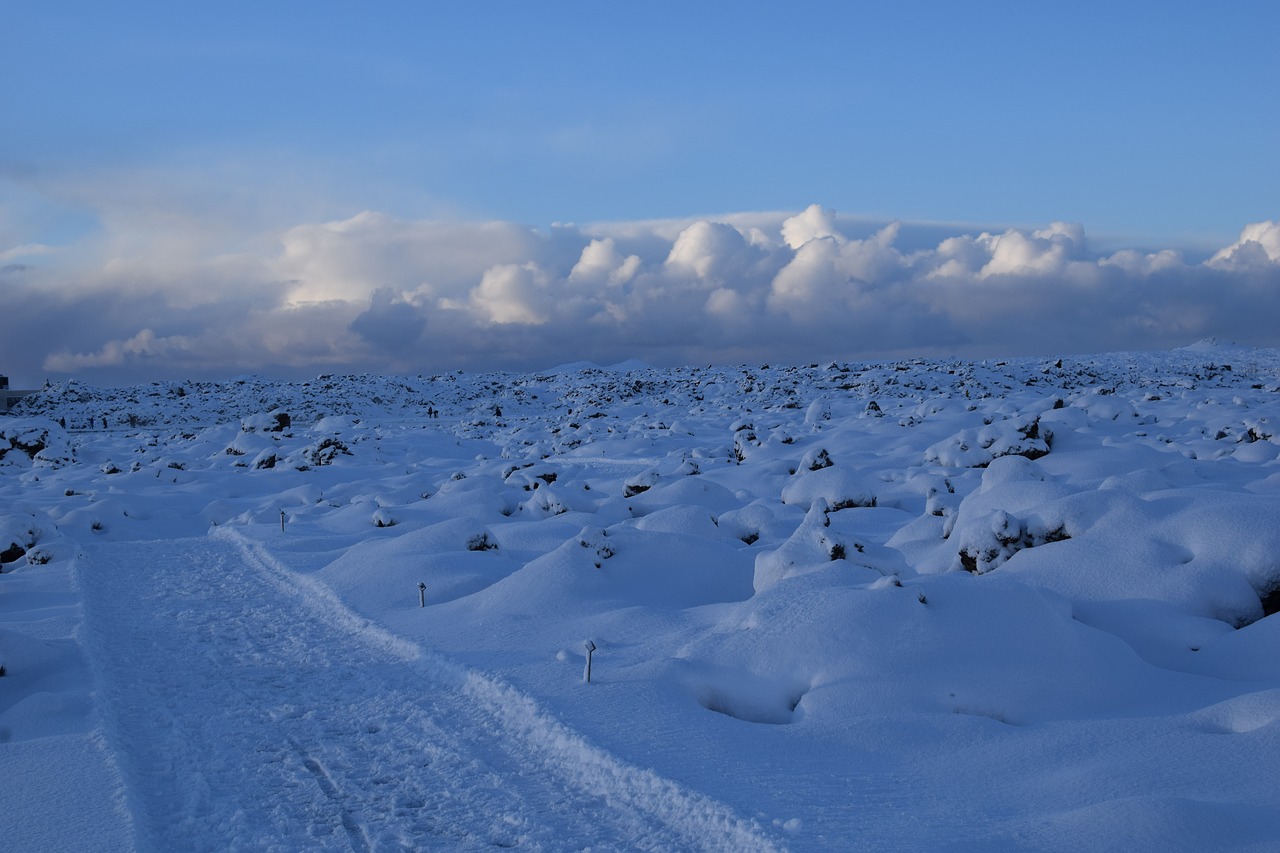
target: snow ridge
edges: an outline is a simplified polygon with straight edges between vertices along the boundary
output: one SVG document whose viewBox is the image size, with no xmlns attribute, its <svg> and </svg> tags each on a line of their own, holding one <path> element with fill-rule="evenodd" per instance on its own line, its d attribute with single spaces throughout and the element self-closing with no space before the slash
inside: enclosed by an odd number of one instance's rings
<svg viewBox="0 0 1280 853">
<path fill-rule="evenodd" d="M 282 592 L 294 591 L 313 610 L 329 623 L 372 647 L 412 663 L 435 682 L 458 689 L 492 720 L 502 736 L 516 742 L 520 752 L 537 757 L 546 769 L 580 791 L 604 797 L 611 808 L 622 807 L 665 825 L 680 836 L 682 848 L 766 853 L 783 850 L 747 821 L 716 800 L 688 789 L 649 770 L 630 764 L 592 744 L 541 708 L 531 697 L 499 679 L 465 667 L 387 631 L 351 611 L 329 588 L 319 581 L 288 569 L 260 544 L 227 527 L 219 527 L 210 536 L 236 545 L 246 564 L 257 570 Z M 327 788 L 322 771 L 309 767 Z"/>
<path fill-rule="evenodd" d="M 310 608 L 319 613 L 332 625 L 354 636 L 372 648 L 387 652 L 405 661 L 412 661 L 424 657 L 420 646 L 396 636 L 351 611 L 328 587 L 313 578 L 289 570 L 261 546 L 227 527 L 218 527 L 211 530 L 210 537 L 223 540 L 236 546 L 246 563 L 257 570 L 281 592 L 300 596 Z M 453 675 L 442 661 L 434 661 L 433 676 L 458 684 L 462 679 L 447 677 Z"/>
<path fill-rule="evenodd" d="M 512 732 L 580 790 L 601 792 L 612 807 L 623 806 L 647 813 L 676 829 L 692 843 L 703 849 L 734 851 L 778 851 L 783 849 L 757 832 L 751 824 L 711 798 L 688 790 L 650 770 L 631 765 L 586 742 L 584 738 L 540 709 L 532 699 L 509 685 L 473 672 L 468 678 L 464 693 L 481 703 L 507 730 Z"/>
</svg>

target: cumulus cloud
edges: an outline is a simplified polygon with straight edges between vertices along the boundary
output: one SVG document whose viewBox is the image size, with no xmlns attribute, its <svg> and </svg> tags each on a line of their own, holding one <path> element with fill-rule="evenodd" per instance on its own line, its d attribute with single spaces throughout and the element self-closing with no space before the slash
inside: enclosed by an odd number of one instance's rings
<svg viewBox="0 0 1280 853">
<path fill-rule="evenodd" d="M 389 287 L 402 291 L 422 291 L 448 297 L 470 287 L 494 264 L 519 264 L 537 259 L 550 246 L 530 229 L 506 222 L 470 223 L 401 220 L 375 212 L 364 212 L 345 220 L 296 226 L 280 235 L 281 253 L 267 261 L 275 278 L 290 282 L 288 301 L 294 305 L 331 300 L 367 300 L 376 289 Z"/>
<path fill-rule="evenodd" d="M 722 284 L 745 275 L 759 255 L 758 249 L 750 245 L 744 235 L 733 226 L 701 219 L 681 231 L 666 258 L 665 267 L 672 274 L 711 284 Z"/>
<path fill-rule="evenodd" d="M 1033 229 L 955 230 L 926 243 L 910 223 L 868 227 L 815 204 L 799 212 L 708 217 L 683 221 L 552 227 L 544 231 L 506 222 L 409 221 L 374 212 L 329 222 L 307 223 L 237 241 L 235 252 L 205 245 L 184 255 L 181 243 L 124 251 L 117 240 L 96 256 L 83 250 L 77 265 L 39 266 L 40 252 L 23 251 L 34 264 L 0 268 L 9 308 L 0 317 L 8 374 L 77 373 L 106 381 L 255 372 L 284 375 L 339 371 L 535 368 L 584 358 L 606 363 L 634 357 L 657 364 L 878 358 L 910 355 L 1008 356 L 1176 346 L 1209 335 L 1280 347 L 1280 224 L 1256 223 L 1205 263 L 1188 263 L 1176 248 L 1093 252 L 1082 226 L 1060 222 Z"/>
<path fill-rule="evenodd" d="M 349 328 L 371 345 L 392 354 L 405 354 L 426 332 L 426 314 L 409 299 L 389 288 L 378 288 L 371 295 L 368 309 L 355 318 Z"/>
<path fill-rule="evenodd" d="M 500 325 L 520 324 L 527 325 L 542 325 L 548 321 L 552 307 L 550 303 L 549 276 L 535 264 L 531 262 L 524 264 L 506 264 L 492 267 L 484 273 L 479 284 L 470 293 L 469 303 L 484 323 Z M 447 300 L 443 303 L 447 308 L 451 303 Z"/>
<path fill-rule="evenodd" d="M 1238 269 L 1261 268 L 1280 263 L 1280 223 L 1269 221 L 1246 226 L 1237 241 L 1215 254 L 1207 263 L 1211 266 L 1227 269 Z"/>
<path fill-rule="evenodd" d="M 789 248 L 797 250 L 805 244 L 817 238 L 830 237 L 839 238 L 835 218 L 835 212 L 815 204 L 810 206 L 801 213 L 784 220 L 781 230 L 781 236 Z"/>
<path fill-rule="evenodd" d="M 144 328 L 128 340 L 110 340 L 95 353 L 74 353 L 63 351 L 51 354 L 46 360 L 46 367 L 51 370 L 68 373 L 87 368 L 122 365 L 127 361 L 179 358 L 190 350 L 191 340 L 179 335 L 158 338 L 150 328 Z"/>
<path fill-rule="evenodd" d="M 583 249 L 578 261 L 571 270 L 568 277 L 570 282 L 581 283 L 606 283 L 610 285 L 621 285 L 627 283 L 636 275 L 641 263 L 640 257 L 634 253 L 623 258 L 617 248 L 614 239 L 607 237 L 591 240 Z"/>
<path fill-rule="evenodd" d="M 1064 223 L 1053 223 L 1050 227 L 1027 234 L 1019 231 L 1008 231 L 999 235 L 984 235 L 980 240 L 989 254 L 989 259 L 977 274 L 982 278 L 998 275 L 1025 274 L 1037 275 L 1060 274 L 1068 263 L 1081 255 L 1083 247 L 1083 230 L 1078 226 L 1070 226 Z"/>
</svg>

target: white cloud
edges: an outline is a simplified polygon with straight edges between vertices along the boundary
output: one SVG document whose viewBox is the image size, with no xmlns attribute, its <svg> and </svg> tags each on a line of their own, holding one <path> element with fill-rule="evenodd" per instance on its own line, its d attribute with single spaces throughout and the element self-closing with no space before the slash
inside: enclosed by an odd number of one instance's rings
<svg viewBox="0 0 1280 853">
<path fill-rule="evenodd" d="M 1050 227 L 1027 234 L 1021 231 L 1011 230 L 996 236 L 983 234 L 977 241 L 989 248 L 990 258 L 978 273 L 981 278 L 999 275 L 1021 274 L 1042 275 L 1061 273 L 1070 261 L 1081 256 L 1083 248 L 1083 230 L 1078 226 L 1070 226 L 1063 223 L 1053 223 Z"/>
<path fill-rule="evenodd" d="M 769 300 L 770 309 L 797 319 L 813 312 L 828 312 L 840 306 L 851 285 L 849 276 L 843 273 L 839 245 L 830 238 L 811 239 L 797 248 L 794 257 L 773 279 Z"/>
<path fill-rule="evenodd" d="M 457 297 L 465 292 L 493 265 L 528 262 L 542 247 L 532 230 L 506 222 L 464 223 L 401 220 L 382 214 L 367 211 L 345 220 L 296 226 L 281 234 L 282 252 L 268 263 L 276 278 L 291 282 L 288 299 L 294 304 L 332 300 L 366 300 L 376 289 L 390 287 L 405 291 L 423 290 L 441 297 Z"/>
<path fill-rule="evenodd" d="M 840 237 L 836 227 L 834 211 L 827 210 L 814 203 L 800 213 L 784 221 L 781 231 L 783 240 L 791 249 L 796 250 L 811 240 L 824 237 Z"/>
<path fill-rule="evenodd" d="M 509 264 L 492 267 L 484 273 L 479 284 L 470 293 L 470 304 L 482 317 L 485 322 L 501 325 L 517 324 L 538 325 L 546 323 L 550 314 L 547 290 L 548 277 L 535 263 Z"/>
<path fill-rule="evenodd" d="M 1280 223 L 1269 221 L 1247 225 L 1236 242 L 1216 253 L 1209 261 L 1209 265 L 1226 269 L 1242 269 L 1262 267 L 1274 264 L 1280 264 Z"/>
<path fill-rule="evenodd" d="M 505 222 L 408 221 L 377 213 L 295 227 L 237 242 L 235 252 L 208 241 L 185 244 L 159 234 L 154 254 L 140 236 L 135 252 L 114 240 L 95 258 L 82 246 L 79 266 L 0 268 L 9 303 L 0 318 L 0 334 L 17 358 L 7 371 L 87 372 L 99 376 L 304 371 L 533 367 L 581 359 L 610 362 L 633 356 L 654 363 L 880 357 L 895 354 L 1005 355 L 1172 346 L 1212 334 L 1264 345 L 1280 345 L 1273 318 L 1280 315 L 1280 226 L 1269 222 L 1247 226 L 1237 241 L 1203 264 L 1189 263 L 1174 249 L 1092 255 L 1079 225 L 943 235 L 928 244 L 912 236 L 909 251 L 899 247 L 911 224 L 853 228 L 816 204 L 797 214 L 741 214 L 688 221 L 556 227 L 548 233 Z"/>
<path fill-rule="evenodd" d="M 108 341 L 95 353 L 73 353 L 66 351 L 51 354 L 44 360 L 45 369 L 61 372 L 72 372 L 86 368 L 121 365 L 128 361 L 178 357 L 190 350 L 191 340 L 183 336 L 157 337 L 151 329 L 145 328 L 129 339 Z"/>
<path fill-rule="evenodd" d="M 36 243 L 25 243 L 0 252 L 0 262 L 6 262 L 21 258 L 26 258 L 54 254 L 57 250 L 53 247 Z"/>
<path fill-rule="evenodd" d="M 809 322 L 816 320 L 815 313 L 826 315 L 840 311 L 866 311 L 873 308 L 872 301 L 884 295 L 876 293 L 906 273 L 911 261 L 893 246 L 900 228 L 899 223 L 890 223 L 865 240 L 849 240 L 837 233 L 828 233 L 826 228 L 814 228 L 808 240 L 795 247 L 793 257 L 773 278 L 769 300 L 770 307 L 797 320 L 807 316 Z M 793 241 L 799 242 L 798 231 L 793 228 L 791 232 Z M 806 213 L 818 210 L 814 205 Z"/>
<path fill-rule="evenodd" d="M 1102 267 L 1116 267 L 1128 275 L 1142 277 L 1165 271 L 1172 271 L 1183 265 L 1181 252 L 1166 249 L 1153 253 L 1144 253 L 1134 250 L 1121 250 L 1108 257 L 1099 259 L 1098 264 Z"/>
<path fill-rule="evenodd" d="M 726 321 L 731 322 L 743 316 L 749 311 L 753 310 L 749 299 L 744 293 L 727 288 L 721 287 L 713 291 L 707 298 L 705 305 L 706 310 L 711 317 Z"/>
<path fill-rule="evenodd" d="M 571 282 L 598 283 L 606 283 L 612 285 L 622 285 L 634 278 L 640 267 L 641 261 L 639 255 L 631 254 L 624 258 L 619 254 L 614 239 L 607 237 L 591 240 L 583 249 L 579 259 L 570 272 L 568 277 Z"/>
<path fill-rule="evenodd" d="M 685 228 L 676 239 L 665 261 L 666 269 L 678 275 L 689 276 L 707 283 L 722 284 L 745 274 L 761 258 L 757 247 L 751 245 L 740 231 L 725 223 L 700 220 Z"/>
</svg>

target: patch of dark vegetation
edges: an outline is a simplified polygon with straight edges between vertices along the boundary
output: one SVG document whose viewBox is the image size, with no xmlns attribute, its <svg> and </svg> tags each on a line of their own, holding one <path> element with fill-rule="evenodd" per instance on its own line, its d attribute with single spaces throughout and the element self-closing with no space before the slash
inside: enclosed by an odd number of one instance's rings
<svg viewBox="0 0 1280 853">
<path fill-rule="evenodd" d="M 351 452 L 343 442 L 333 437 L 327 437 L 319 442 L 316 446 L 307 450 L 306 459 L 309 464 L 317 467 L 332 464 L 339 455 L 352 456 Z"/>
<path fill-rule="evenodd" d="M 828 452 L 825 448 L 820 448 L 817 452 L 807 466 L 808 470 L 813 471 L 817 471 L 832 466 L 834 463 Z"/>
<path fill-rule="evenodd" d="M 869 498 L 847 498 L 833 502 L 829 507 L 829 511 L 833 512 L 845 509 L 856 508 L 873 508 L 877 507 L 877 498 L 873 496 Z"/>
<path fill-rule="evenodd" d="M 593 564 L 596 569 L 602 568 L 603 561 L 608 559 L 615 555 L 615 551 L 610 544 L 600 541 L 607 536 L 607 531 L 602 530 L 598 532 L 598 536 L 593 536 L 579 540 L 579 545 L 585 549 L 593 549 L 595 554 L 596 559 L 593 560 Z"/>
<path fill-rule="evenodd" d="M 1046 544 L 1065 541 L 1071 538 L 1063 525 L 1044 531 L 1029 531 L 1024 523 L 1007 515 L 1003 527 L 992 531 L 992 538 L 984 545 L 970 544 L 960 549 L 958 555 L 961 568 L 971 574 L 984 574 L 997 568 L 1019 551 Z"/>
</svg>

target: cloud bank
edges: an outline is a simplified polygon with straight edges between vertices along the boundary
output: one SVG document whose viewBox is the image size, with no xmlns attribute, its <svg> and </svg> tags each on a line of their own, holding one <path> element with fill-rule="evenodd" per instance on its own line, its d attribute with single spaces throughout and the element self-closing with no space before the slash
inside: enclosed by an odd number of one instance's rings
<svg viewBox="0 0 1280 853">
<path fill-rule="evenodd" d="M 740 214 L 679 222 L 615 223 L 535 229 L 508 222 L 405 221 L 370 211 L 341 221 L 305 224 L 223 246 L 164 235 L 83 249 L 60 261 L 56 247 L 0 244 L 4 373 L 31 382 L 70 374 L 102 382 L 260 373 L 279 376 L 339 372 L 435 372 L 450 369 L 534 369 L 582 359 L 608 364 L 633 357 L 656 365 L 873 359 L 919 355 L 1003 356 L 1165 348 L 1213 335 L 1259 345 L 1280 347 L 1280 222 L 1256 223 L 1203 263 L 1187 261 L 1178 250 L 1092 252 L 1082 226 L 1055 222 L 1043 228 L 952 234 L 926 246 L 903 238 L 911 224 L 890 223 L 867 234 L 816 204 L 796 214 Z"/>
</svg>

